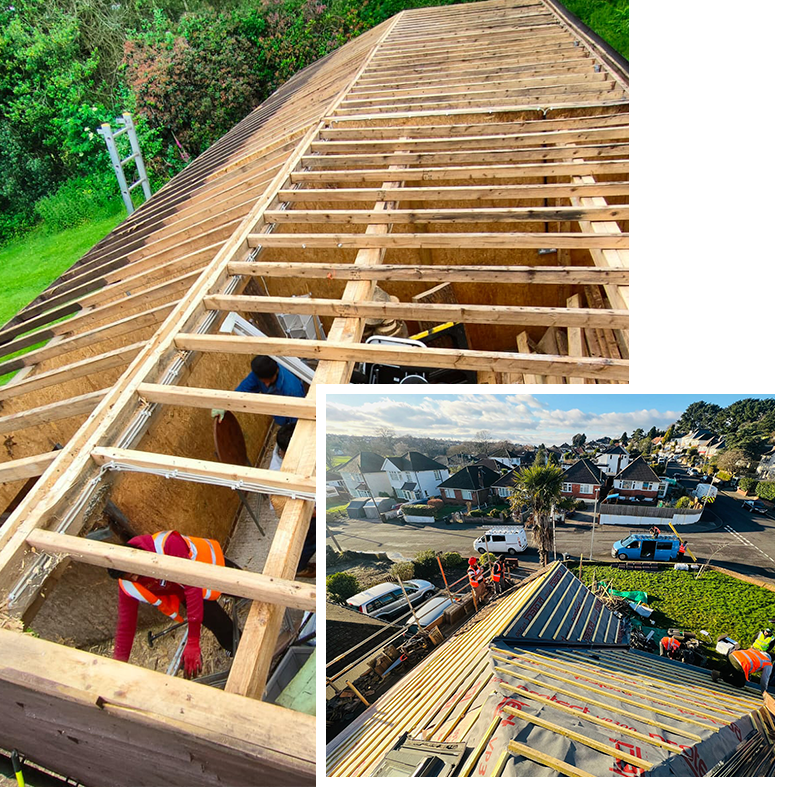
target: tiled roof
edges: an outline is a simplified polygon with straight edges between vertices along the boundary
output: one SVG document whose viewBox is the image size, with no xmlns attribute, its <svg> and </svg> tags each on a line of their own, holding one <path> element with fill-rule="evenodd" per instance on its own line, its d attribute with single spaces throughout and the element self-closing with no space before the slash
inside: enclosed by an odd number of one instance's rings
<svg viewBox="0 0 785 787">
<path fill-rule="evenodd" d="M 446 466 L 418 452 L 411 451 L 399 457 L 386 457 L 398 470 L 404 471 L 415 472 L 431 470 L 444 470 L 448 469 Z"/>
<path fill-rule="evenodd" d="M 563 474 L 561 479 L 563 483 L 596 484 L 602 484 L 602 479 L 600 471 L 593 463 L 585 459 L 581 459 L 566 470 Z"/>
<path fill-rule="evenodd" d="M 441 488 L 445 488 L 469 490 L 480 490 L 489 488 L 501 475 L 484 465 L 477 464 L 467 466 L 451 476 L 445 481 L 438 485 Z"/>
<path fill-rule="evenodd" d="M 638 456 L 628 465 L 615 476 L 616 480 L 629 480 L 647 482 L 658 482 L 659 478 L 655 472 L 648 466 L 642 456 Z"/>
<path fill-rule="evenodd" d="M 336 468 L 336 472 L 340 473 L 347 472 L 354 473 L 361 472 L 365 473 L 376 472 L 380 472 L 385 458 L 372 452 L 360 452 L 343 464 Z"/>
</svg>

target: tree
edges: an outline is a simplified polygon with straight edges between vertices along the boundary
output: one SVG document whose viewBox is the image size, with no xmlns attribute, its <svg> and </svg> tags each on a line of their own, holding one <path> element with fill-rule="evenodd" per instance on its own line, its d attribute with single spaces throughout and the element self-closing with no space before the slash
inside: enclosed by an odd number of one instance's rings
<svg viewBox="0 0 785 787">
<path fill-rule="evenodd" d="M 620 439 L 620 443 L 624 446 L 626 446 L 629 442 L 629 438 L 626 431 L 624 431 Z"/>
<path fill-rule="evenodd" d="M 485 430 L 481 430 L 475 434 L 474 443 L 474 452 L 480 457 L 487 456 L 491 446 L 491 435 L 489 431 Z"/>
<path fill-rule="evenodd" d="M 748 469 L 753 461 L 751 455 L 742 449 L 735 448 L 722 452 L 716 459 L 716 463 L 718 468 L 736 476 Z"/>
<path fill-rule="evenodd" d="M 721 429 L 723 408 L 718 405 L 701 400 L 691 404 L 686 408 L 677 424 L 677 430 L 685 432 L 690 432 L 700 429 L 705 429 L 711 431 L 717 431 Z"/>
<path fill-rule="evenodd" d="M 393 454 L 395 442 L 395 430 L 391 428 L 380 426 L 375 429 L 376 438 L 374 442 L 378 452 L 387 455 Z"/>
<path fill-rule="evenodd" d="M 664 445 L 671 441 L 673 437 L 674 429 L 674 425 L 670 425 L 666 431 L 663 438 L 662 444 Z"/>
<path fill-rule="evenodd" d="M 547 463 L 547 453 L 544 447 L 540 447 L 536 453 L 534 462 L 533 467 L 545 467 Z"/>
<path fill-rule="evenodd" d="M 759 481 L 756 490 L 758 497 L 762 499 L 773 501 L 775 498 L 775 482 L 771 481 Z"/>
<path fill-rule="evenodd" d="M 688 496 L 682 496 L 677 500 L 675 504 L 675 508 L 689 508 L 693 500 Z"/>
<path fill-rule="evenodd" d="M 583 446 L 586 442 L 587 438 L 585 434 L 577 434 L 572 437 L 572 445 L 577 447 Z"/>
<path fill-rule="evenodd" d="M 327 577 L 326 582 L 327 591 L 333 599 L 341 602 L 345 602 L 347 598 L 357 594 L 360 590 L 359 582 L 355 576 L 346 572 L 338 572 Z"/>
<path fill-rule="evenodd" d="M 549 561 L 549 555 L 553 549 L 553 535 L 550 514 L 552 507 L 560 504 L 562 498 L 561 491 L 562 470 L 554 465 L 536 466 L 529 468 L 516 470 L 513 477 L 515 485 L 511 498 L 511 505 L 514 510 L 521 511 L 526 506 L 530 507 L 533 524 L 533 531 L 538 545 L 540 564 L 545 567 Z"/>
</svg>

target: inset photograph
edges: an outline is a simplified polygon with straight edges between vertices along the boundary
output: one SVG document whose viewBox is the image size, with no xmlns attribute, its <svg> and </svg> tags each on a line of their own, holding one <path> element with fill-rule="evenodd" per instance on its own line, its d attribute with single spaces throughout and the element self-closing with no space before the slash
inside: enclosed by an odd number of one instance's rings
<svg viewBox="0 0 785 787">
<path fill-rule="evenodd" d="M 326 715 L 328 776 L 771 776 L 774 768 L 774 448 L 775 400 L 767 395 L 661 395 L 477 393 L 326 394 Z"/>
</svg>

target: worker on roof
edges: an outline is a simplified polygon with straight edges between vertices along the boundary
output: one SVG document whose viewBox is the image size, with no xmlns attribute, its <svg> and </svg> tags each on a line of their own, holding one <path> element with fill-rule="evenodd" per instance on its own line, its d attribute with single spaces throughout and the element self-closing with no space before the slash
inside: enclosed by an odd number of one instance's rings
<svg viewBox="0 0 785 787">
<path fill-rule="evenodd" d="M 474 589 L 479 588 L 480 583 L 484 583 L 484 576 L 482 567 L 479 565 L 476 557 L 469 557 L 469 567 L 467 573 L 470 585 Z"/>
<path fill-rule="evenodd" d="M 494 594 L 499 595 L 503 591 L 504 575 L 504 563 L 502 558 L 497 558 L 492 567 L 491 573 L 491 577 L 493 584 Z"/>
<path fill-rule="evenodd" d="M 271 394 L 281 396 L 304 397 L 305 393 L 303 385 L 299 378 L 272 358 L 265 356 L 255 356 L 251 363 L 251 373 L 234 389 L 239 392 Z M 277 425 L 281 426 L 296 422 L 296 418 L 279 415 L 274 415 L 273 419 Z M 216 408 L 211 411 L 211 416 L 222 420 L 226 411 L 220 408 Z"/>
<path fill-rule="evenodd" d="M 139 603 L 149 603 L 178 623 L 188 621 L 188 635 L 183 657 L 183 669 L 186 677 L 193 677 L 201 671 L 202 661 L 200 642 L 201 626 L 207 627 L 215 636 L 222 648 L 234 655 L 234 641 L 232 620 L 218 603 L 220 592 L 142 576 L 134 573 L 109 568 L 108 573 L 119 582 L 118 615 L 115 640 L 114 659 L 128 662 L 136 631 Z M 212 539 L 183 536 L 176 531 L 163 531 L 158 533 L 137 536 L 128 541 L 127 546 L 158 554 L 188 559 L 209 564 L 239 568 L 225 557 L 218 542 Z M 180 608 L 185 603 L 186 619 L 181 615 Z"/>
<path fill-rule="evenodd" d="M 649 532 L 652 537 L 656 538 L 660 536 L 661 535 L 661 531 L 656 525 L 651 527 Z"/>
<path fill-rule="evenodd" d="M 772 630 L 768 627 L 760 631 L 752 646 L 752 648 L 762 652 L 769 653 L 774 648 L 775 638 Z"/>
<path fill-rule="evenodd" d="M 659 647 L 659 656 L 666 656 L 671 659 L 676 658 L 676 654 L 681 645 L 681 643 L 676 637 L 666 636 L 660 640 Z"/>
<path fill-rule="evenodd" d="M 760 685 L 762 692 L 767 690 L 773 667 L 773 661 L 770 654 L 752 648 L 743 650 L 734 650 L 729 653 L 728 658 L 731 669 L 724 669 L 720 672 L 716 670 L 712 671 L 712 681 L 717 682 L 720 678 L 738 687 L 744 686 L 751 676 L 760 672 Z"/>
</svg>

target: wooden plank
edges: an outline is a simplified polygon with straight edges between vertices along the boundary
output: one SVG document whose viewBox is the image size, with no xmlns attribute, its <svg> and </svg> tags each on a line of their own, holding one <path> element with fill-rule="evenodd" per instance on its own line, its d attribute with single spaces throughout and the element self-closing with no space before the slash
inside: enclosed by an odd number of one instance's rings
<svg viewBox="0 0 785 787">
<path fill-rule="evenodd" d="M 0 401 L 39 389 L 61 384 L 67 381 L 126 364 L 138 355 L 145 345 L 143 341 L 131 345 L 104 353 L 85 360 L 76 362 L 48 372 L 27 378 L 17 384 L 13 382 L 0 388 Z"/>
<path fill-rule="evenodd" d="M 253 467 L 248 467 L 218 462 L 111 447 L 95 447 L 91 454 L 94 461 L 100 466 L 115 464 L 128 465 L 140 471 L 169 471 L 172 478 L 178 478 L 185 474 L 195 477 L 208 484 L 213 479 L 235 482 L 240 486 L 245 481 L 271 487 L 283 495 L 287 492 L 312 496 L 315 492 L 315 478 L 308 477 Z"/>
<path fill-rule="evenodd" d="M 248 235 L 248 243 L 269 248 L 344 248 L 348 249 L 401 248 L 487 248 L 510 249 L 570 248 L 579 249 L 625 249 L 629 247 L 629 238 L 627 234 L 609 235 L 574 233 L 522 233 L 518 232 L 500 233 L 401 233 L 382 235 L 369 235 L 358 233 L 273 233 L 265 235 L 253 234 Z"/>
<path fill-rule="evenodd" d="M 187 784 L 193 787 L 216 787 L 221 784 L 255 784 L 261 772 L 273 783 L 283 785 L 314 784 L 316 769 L 316 718 L 289 709 L 224 694 L 217 689 L 16 632 L 0 629 L 0 691 L 7 705 L 0 731 L 0 747 L 19 748 L 31 761 L 70 775 L 85 785 Z"/>
<path fill-rule="evenodd" d="M 585 323 L 583 325 L 567 326 L 567 333 L 568 355 L 576 357 L 586 357 L 586 352 L 583 331 L 584 327 L 592 327 Z M 581 305 L 580 295 L 577 294 L 567 299 L 567 308 L 580 309 Z M 582 378 L 577 378 L 571 377 L 569 382 L 575 384 L 581 384 L 586 381 Z"/>
<path fill-rule="evenodd" d="M 628 313 L 610 310 L 547 307 L 497 306 L 443 303 L 405 303 L 366 301 L 346 302 L 334 299 L 215 295 L 204 298 L 205 307 L 212 310 L 315 315 L 338 317 L 378 318 L 405 320 L 416 320 L 429 323 L 456 322 L 491 324 L 624 328 L 628 327 Z M 451 287 L 447 284 L 438 287 Z"/>
<path fill-rule="evenodd" d="M 50 452 L 0 463 L 0 483 L 4 483 L 36 477 L 41 475 L 57 457 L 59 453 L 58 451 Z"/>
<path fill-rule="evenodd" d="M 43 424 L 91 412 L 109 390 L 109 388 L 58 401 L 22 412 L 0 417 L 0 434 L 5 434 Z"/>
<path fill-rule="evenodd" d="M 283 605 L 290 608 L 312 611 L 316 611 L 316 590 L 315 586 L 248 571 L 173 557 L 103 542 L 40 529 L 36 529 L 27 536 L 27 544 L 51 555 L 62 554 L 81 562 L 201 588 L 208 588 L 239 597 Z"/>
<path fill-rule="evenodd" d="M 291 223 L 321 223 L 360 224 L 379 223 L 380 219 L 387 223 L 406 224 L 441 222 L 448 223 L 471 222 L 527 222 L 572 221 L 610 219 L 629 219 L 629 206 L 612 206 L 604 209 L 598 208 L 577 209 L 556 207 L 550 208 L 503 208 L 481 209 L 477 208 L 418 210 L 392 210 L 384 212 L 382 216 L 375 216 L 373 211 L 345 210 L 274 210 L 265 212 L 265 221 L 272 224 Z"/>
<path fill-rule="evenodd" d="M 512 739 L 508 744 L 508 751 L 515 756 L 521 756 L 570 777 L 593 777 L 593 774 L 578 768 L 558 759 Z"/>
<path fill-rule="evenodd" d="M 532 353 L 532 346 L 526 331 L 524 331 L 517 335 L 516 340 L 518 352 L 522 354 L 528 354 Z M 529 374 L 523 373 L 523 382 L 527 384 L 545 384 L 545 377 L 541 374 Z"/>
<path fill-rule="evenodd" d="M 412 265 L 385 264 L 360 267 L 356 265 L 301 262 L 270 262 L 262 260 L 253 262 L 235 261 L 228 263 L 229 274 L 267 277 L 306 278 L 360 281 L 413 281 L 486 282 L 516 284 L 599 284 L 612 283 L 625 284 L 629 282 L 629 271 L 619 269 L 602 269 L 580 266 L 569 268 L 550 266 Z"/>
<path fill-rule="evenodd" d="M 215 408 L 226 409 L 235 412 L 245 412 L 257 414 L 278 415 L 315 420 L 316 410 L 314 403 L 307 400 L 293 397 L 198 388 L 189 388 L 173 385 L 143 384 L 137 388 L 137 394 L 146 401 L 164 404 L 210 409 Z"/>
<path fill-rule="evenodd" d="M 181 334 L 174 338 L 178 348 L 206 352 L 221 352 L 283 355 L 343 362 L 349 364 L 361 361 L 441 368 L 450 368 L 472 370 L 494 370 L 501 367 L 511 372 L 589 376 L 606 379 L 627 381 L 629 373 L 628 361 L 605 359 L 575 359 L 551 355 L 537 355 L 529 356 L 508 352 L 492 352 L 435 348 L 421 350 L 348 342 L 339 344 L 328 341 L 278 339 L 239 338 L 227 336 Z"/>
</svg>

